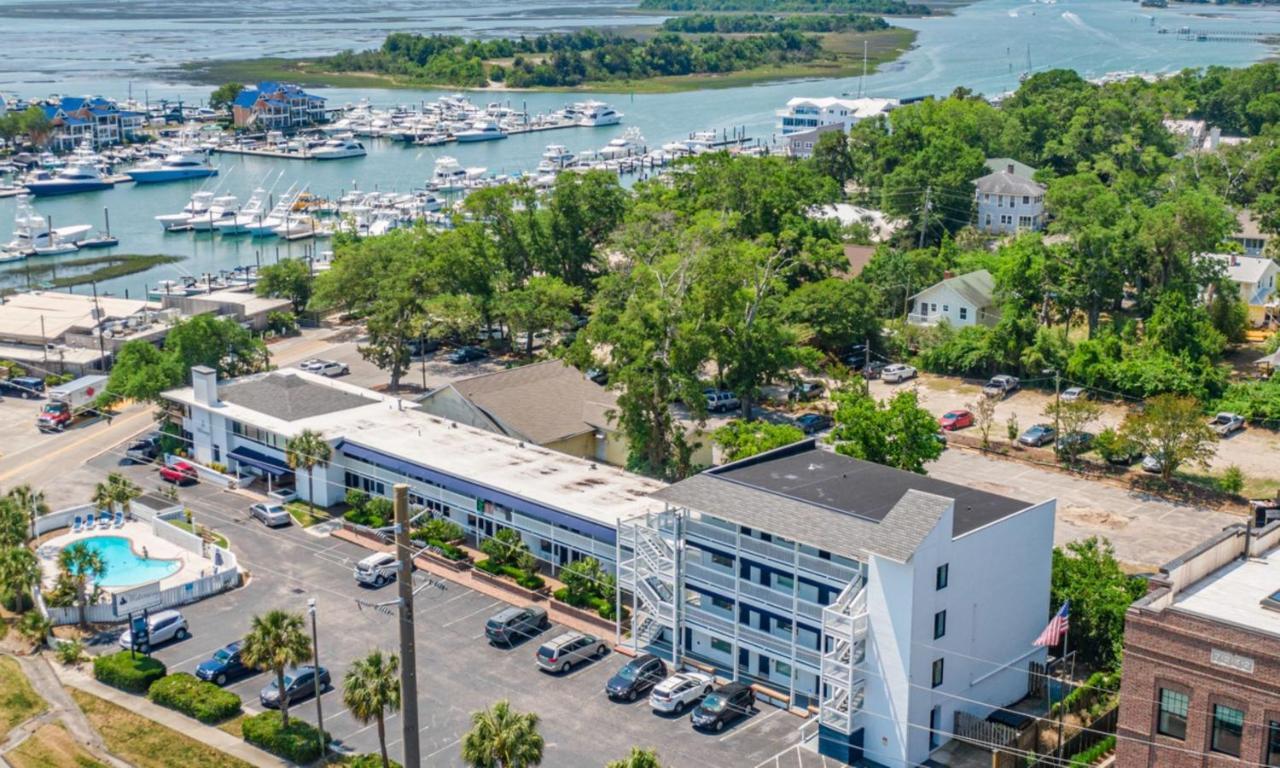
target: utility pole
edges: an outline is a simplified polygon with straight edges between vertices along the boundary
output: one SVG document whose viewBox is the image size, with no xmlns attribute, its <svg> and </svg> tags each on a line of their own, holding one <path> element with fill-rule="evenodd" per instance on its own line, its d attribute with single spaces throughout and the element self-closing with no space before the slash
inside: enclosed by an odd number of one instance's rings
<svg viewBox="0 0 1280 768">
<path fill-rule="evenodd" d="M 105 364 L 105 344 L 103 334 L 103 318 L 98 299 L 96 287 L 96 281 L 91 282 L 93 293 L 95 320 L 95 327 L 98 331 L 97 335 L 99 344 L 100 352 L 99 368 L 103 373 L 107 370 Z"/>
<path fill-rule="evenodd" d="M 1055 458 L 1059 457 L 1059 450 L 1061 443 L 1062 436 L 1060 434 L 1060 372 L 1056 367 L 1054 370 L 1055 392 L 1055 401 L 1054 416 L 1055 420 L 1054 429 L 1054 436 Z"/>
<path fill-rule="evenodd" d="M 419 742 L 416 676 L 415 628 L 413 605 L 413 548 L 409 536 L 408 484 L 400 483 L 394 486 L 393 494 L 395 529 L 395 542 L 399 567 L 397 582 L 399 594 L 399 625 L 402 720 L 402 738 L 404 746 L 403 766 L 421 766 Z"/>
<path fill-rule="evenodd" d="M 927 222 L 927 217 L 930 207 L 930 202 L 931 186 L 926 186 L 921 217 L 919 237 L 918 244 L 918 248 L 923 248 Z"/>
<path fill-rule="evenodd" d="M 314 695 L 317 712 L 317 731 L 320 744 L 320 753 L 322 757 L 327 756 L 327 746 L 324 732 L 320 682 L 320 661 L 318 649 L 317 615 L 315 598 L 308 598 L 308 612 L 310 616 L 313 643 L 314 671 L 313 677 Z"/>
</svg>

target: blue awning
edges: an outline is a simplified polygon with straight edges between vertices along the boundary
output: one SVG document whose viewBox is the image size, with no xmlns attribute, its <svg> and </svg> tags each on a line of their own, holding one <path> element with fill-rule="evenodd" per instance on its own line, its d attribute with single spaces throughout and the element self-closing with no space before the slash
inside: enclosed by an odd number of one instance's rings
<svg viewBox="0 0 1280 768">
<path fill-rule="evenodd" d="M 229 452 L 228 456 L 243 464 L 255 467 L 277 477 L 294 472 L 286 462 L 249 448 L 241 446 L 236 448 Z"/>
</svg>

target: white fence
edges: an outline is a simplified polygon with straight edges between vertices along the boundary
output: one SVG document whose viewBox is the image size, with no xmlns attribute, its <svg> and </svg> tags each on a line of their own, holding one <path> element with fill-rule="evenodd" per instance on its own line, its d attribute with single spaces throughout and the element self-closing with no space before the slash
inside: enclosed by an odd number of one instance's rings
<svg viewBox="0 0 1280 768">
<path fill-rule="evenodd" d="M 197 535 L 177 527 L 168 522 L 169 519 L 185 516 L 185 510 L 179 510 L 174 513 L 168 513 L 163 516 L 157 516 L 152 522 L 153 533 L 159 538 L 197 555 L 204 556 L 204 541 Z"/>
<path fill-rule="evenodd" d="M 239 478 L 219 472 L 211 468 L 196 462 L 192 459 L 179 457 L 167 453 L 164 458 L 166 465 L 171 466 L 180 461 L 190 465 L 195 469 L 200 480 L 228 489 L 237 489 L 239 482 Z"/>
<path fill-rule="evenodd" d="M 76 516 L 85 517 L 92 514 L 97 515 L 98 509 L 90 503 L 59 510 L 37 518 L 35 522 L 35 531 L 36 537 L 57 529 L 71 527 Z"/>
</svg>

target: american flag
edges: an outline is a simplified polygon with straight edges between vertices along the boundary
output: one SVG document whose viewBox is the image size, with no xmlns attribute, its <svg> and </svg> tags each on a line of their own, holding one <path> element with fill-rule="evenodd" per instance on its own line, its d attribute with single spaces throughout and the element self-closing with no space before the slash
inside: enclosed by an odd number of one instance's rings
<svg viewBox="0 0 1280 768">
<path fill-rule="evenodd" d="M 1069 602 L 1065 602 L 1034 642 L 1032 646 L 1041 647 L 1055 646 L 1062 642 L 1069 629 Z"/>
</svg>

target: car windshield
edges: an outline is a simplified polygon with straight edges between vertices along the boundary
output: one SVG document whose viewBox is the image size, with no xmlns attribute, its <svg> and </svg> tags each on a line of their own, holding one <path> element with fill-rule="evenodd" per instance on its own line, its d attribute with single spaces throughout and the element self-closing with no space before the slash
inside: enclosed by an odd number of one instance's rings
<svg viewBox="0 0 1280 768">
<path fill-rule="evenodd" d="M 620 679 L 626 681 L 634 680 L 638 673 L 637 669 L 629 665 L 625 665 L 619 670 L 616 676 Z"/>
<path fill-rule="evenodd" d="M 953 411 L 945 414 L 945 418 L 952 419 L 960 418 L 961 414 L 959 412 Z"/>
<path fill-rule="evenodd" d="M 221 649 L 214 653 L 213 658 L 216 662 L 226 663 L 230 661 L 232 657 L 228 651 L 224 649 Z"/>
<path fill-rule="evenodd" d="M 701 705 L 703 709 L 714 713 L 718 713 L 724 710 L 727 706 L 728 702 L 727 698 L 719 694 L 714 693 L 707 696 Z"/>
</svg>

